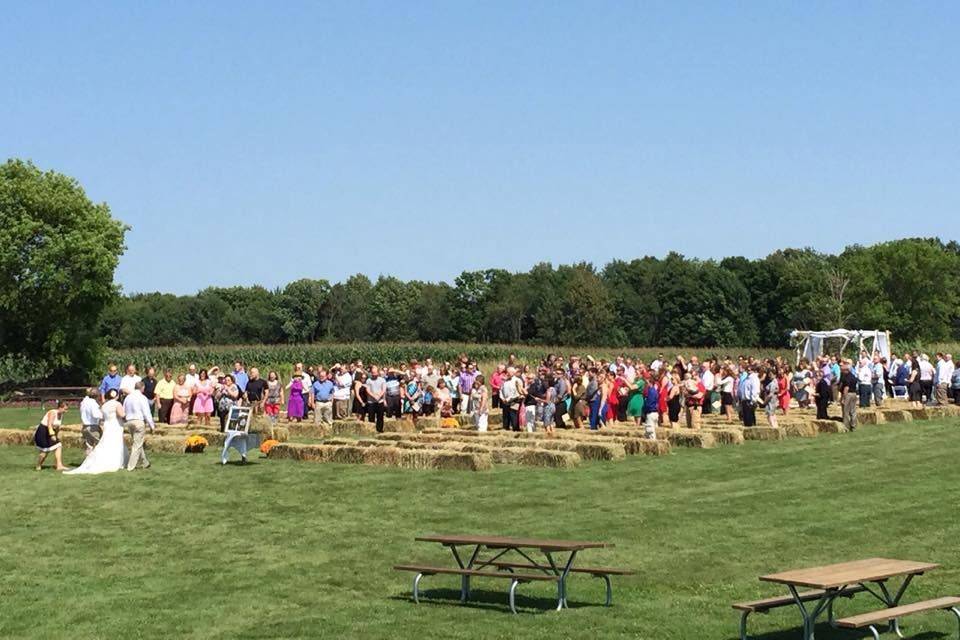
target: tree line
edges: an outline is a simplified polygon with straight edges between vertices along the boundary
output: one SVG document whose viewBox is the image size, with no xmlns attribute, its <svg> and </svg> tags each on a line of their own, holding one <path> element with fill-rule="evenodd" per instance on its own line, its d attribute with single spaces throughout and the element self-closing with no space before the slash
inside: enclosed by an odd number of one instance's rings
<svg viewBox="0 0 960 640">
<path fill-rule="evenodd" d="M 791 329 L 820 329 L 847 326 L 888 329 L 898 341 L 947 341 L 960 338 L 960 244 L 916 237 L 868 246 L 852 245 L 836 256 L 807 249 L 783 249 L 758 260 L 732 256 L 718 261 L 687 258 L 679 254 L 614 261 L 599 269 L 587 263 L 555 266 L 542 262 L 526 272 L 513 273 L 500 269 L 462 272 L 452 283 L 409 281 L 381 275 L 375 282 L 360 273 L 336 284 L 322 279 L 300 279 L 274 291 L 260 286 L 210 287 L 194 295 L 151 293 L 117 296 L 104 312 L 99 333 L 110 347 L 226 344 L 388 341 L 452 341 L 631 347 L 674 345 L 705 347 L 744 346 L 783 347 Z"/>
<path fill-rule="evenodd" d="M 451 282 L 402 281 L 386 275 L 373 281 L 360 273 L 336 284 L 323 279 L 301 279 L 273 291 L 257 285 L 205 289 L 192 296 L 157 293 L 123 295 L 113 278 L 128 227 L 113 217 L 107 204 L 91 202 L 77 180 L 52 171 L 42 171 L 28 161 L 12 159 L 0 165 L 0 389 L 29 380 L 79 380 L 96 367 L 105 347 L 118 348 L 190 345 L 437 341 L 612 347 L 698 346 L 785 347 L 790 329 L 819 329 L 846 326 L 892 330 L 895 341 L 939 342 L 960 339 L 960 245 L 933 238 L 902 239 L 869 246 L 852 245 L 836 256 L 805 249 L 784 249 L 759 260 L 733 256 L 719 261 L 687 258 L 679 254 L 614 261 L 599 269 L 587 263 L 556 266 L 544 263 L 518 274 L 499 269 L 463 272 Z"/>
</svg>

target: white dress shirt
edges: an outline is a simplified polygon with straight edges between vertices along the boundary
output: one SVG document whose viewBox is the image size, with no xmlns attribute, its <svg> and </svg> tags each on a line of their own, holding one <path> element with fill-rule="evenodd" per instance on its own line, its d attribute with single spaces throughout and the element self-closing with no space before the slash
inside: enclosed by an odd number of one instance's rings
<svg viewBox="0 0 960 640">
<path fill-rule="evenodd" d="M 141 381 L 141 376 L 133 374 L 135 375 L 124 375 L 121 379 L 119 387 L 121 393 L 127 395 L 133 392 L 137 383 Z"/>
<path fill-rule="evenodd" d="M 85 426 L 99 425 L 103 417 L 100 407 L 96 400 L 90 397 L 86 397 L 81 401 L 80 410 L 81 423 Z"/>
<path fill-rule="evenodd" d="M 124 399 L 123 407 L 126 421 L 140 420 L 150 425 L 151 430 L 155 426 L 148 400 L 141 391 L 135 390 Z"/>
</svg>

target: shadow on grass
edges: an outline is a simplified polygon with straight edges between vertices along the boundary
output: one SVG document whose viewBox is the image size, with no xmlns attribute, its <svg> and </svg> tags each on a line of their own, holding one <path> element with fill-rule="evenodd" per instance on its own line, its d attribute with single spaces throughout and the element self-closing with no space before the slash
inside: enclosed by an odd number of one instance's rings
<svg viewBox="0 0 960 640">
<path fill-rule="evenodd" d="M 470 597 L 466 603 L 460 603 L 461 591 L 457 589 L 438 588 L 425 590 L 421 589 L 419 597 L 420 605 L 426 605 L 449 606 L 453 605 L 478 609 L 495 610 L 509 615 L 513 615 L 509 608 L 509 598 L 507 590 L 499 591 L 480 589 L 471 589 Z M 557 601 L 555 597 L 532 596 L 524 595 L 518 590 L 514 597 L 518 613 L 533 613 L 537 610 L 542 613 L 556 611 Z M 568 600 L 569 609 L 574 609 L 588 607 L 602 607 L 604 605 Z M 413 604 L 412 596 L 409 592 L 403 595 L 391 596 L 391 600 L 407 602 Z"/>
<path fill-rule="evenodd" d="M 260 464 L 259 462 L 255 462 L 249 459 L 245 462 L 238 460 L 230 460 L 224 465 L 218 460 L 215 462 L 215 466 L 226 466 L 247 467 L 256 466 Z"/>
<path fill-rule="evenodd" d="M 816 640 L 859 640 L 863 638 L 873 638 L 872 634 L 866 629 L 859 630 L 841 629 L 834 629 L 828 623 L 817 624 L 815 631 Z M 801 630 L 799 626 L 790 628 L 759 634 L 748 633 L 749 640 L 797 640 L 801 635 Z M 904 632 L 905 640 L 937 640 L 944 638 L 951 637 L 952 634 L 940 632 L 929 631 L 914 635 Z M 893 638 L 897 637 L 888 629 L 882 626 L 879 630 L 882 636 L 889 633 Z M 740 640 L 739 634 L 731 634 L 725 640 Z"/>
</svg>

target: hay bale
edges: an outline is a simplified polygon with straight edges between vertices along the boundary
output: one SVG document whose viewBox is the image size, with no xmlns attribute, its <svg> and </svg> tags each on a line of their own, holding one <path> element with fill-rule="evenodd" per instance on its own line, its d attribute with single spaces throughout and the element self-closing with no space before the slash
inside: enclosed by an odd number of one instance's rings
<svg viewBox="0 0 960 640">
<path fill-rule="evenodd" d="M 518 464 L 522 453 L 524 452 L 524 449 L 514 448 L 492 448 L 490 451 L 492 461 L 496 464 Z"/>
<path fill-rule="evenodd" d="M 744 440 L 743 430 L 736 428 L 713 428 L 709 429 L 703 429 L 704 433 L 709 433 L 713 435 L 718 443 L 724 445 L 738 445 L 743 444 Z"/>
<path fill-rule="evenodd" d="M 329 426 L 305 421 L 300 423 L 294 422 L 287 423 L 287 426 L 281 428 L 286 430 L 288 434 L 292 434 L 300 437 L 304 437 L 321 439 L 331 434 L 331 429 Z M 270 431 L 275 431 L 278 429 L 273 429 Z"/>
<path fill-rule="evenodd" d="M 0 445 L 12 446 L 23 445 L 34 445 L 34 430 L 24 429 L 0 429 Z"/>
<path fill-rule="evenodd" d="M 890 423 L 912 422 L 914 416 L 909 411 L 901 410 L 882 410 L 882 414 L 885 422 Z"/>
<path fill-rule="evenodd" d="M 441 418 L 434 416 L 423 416 L 416 419 L 415 427 L 417 430 L 432 429 L 439 429 L 441 426 Z"/>
<path fill-rule="evenodd" d="M 847 430 L 843 423 L 838 421 L 821 419 L 812 421 L 812 423 L 820 433 L 845 433 Z"/>
<path fill-rule="evenodd" d="M 858 410 L 857 414 L 858 424 L 868 424 L 872 425 L 885 423 L 885 418 L 881 412 L 870 410 Z"/>
<path fill-rule="evenodd" d="M 494 450 L 488 446 L 470 443 L 465 445 L 459 450 L 465 453 L 485 453 L 489 454 Z"/>
<path fill-rule="evenodd" d="M 660 456 L 669 454 L 672 448 L 670 442 L 666 440 L 646 440 L 637 439 L 635 440 L 639 447 L 639 453 L 646 455 Z"/>
<path fill-rule="evenodd" d="M 412 421 L 405 419 L 397 419 L 388 419 L 384 421 L 383 431 L 393 433 L 412 433 L 416 431 Z"/>
<path fill-rule="evenodd" d="M 617 443 L 601 443 L 579 442 L 574 445 L 574 451 L 584 460 L 602 460 L 607 461 L 624 459 L 626 456 L 626 451 L 624 445 Z"/>
<path fill-rule="evenodd" d="M 145 450 L 152 452 L 175 453 L 185 453 L 185 439 L 178 436 L 148 436 L 145 440 Z M 218 445 L 213 444 L 205 434 L 204 436 L 208 441 L 207 449 L 222 447 L 222 442 Z"/>
<path fill-rule="evenodd" d="M 802 437 L 804 438 L 815 437 L 819 434 L 819 430 L 812 423 L 806 422 L 802 422 L 798 423 L 789 423 L 783 426 L 782 429 L 785 437 Z"/>
<path fill-rule="evenodd" d="M 488 416 L 488 427 L 495 426 L 500 427 L 503 423 L 502 417 L 503 417 L 501 412 L 494 413 L 490 413 Z"/>
<path fill-rule="evenodd" d="M 540 449 L 526 449 L 521 452 L 517 462 L 522 465 L 555 468 L 572 468 L 580 464 L 581 458 L 577 453 L 565 451 L 552 451 Z"/>
<path fill-rule="evenodd" d="M 490 454 L 484 453 L 468 453 L 456 451 L 445 451 L 441 450 L 436 452 L 431 468 L 435 469 L 444 470 L 483 471 L 491 469 L 493 463 Z"/>
<path fill-rule="evenodd" d="M 329 431 L 329 435 L 343 435 L 366 436 L 376 435 L 376 429 L 374 423 L 363 422 L 355 420 L 335 420 Z"/>
<path fill-rule="evenodd" d="M 369 465 L 399 467 L 402 454 L 400 449 L 396 447 L 369 447 L 364 449 L 363 459 L 363 463 Z"/>
<path fill-rule="evenodd" d="M 744 438 L 747 440 L 781 440 L 785 438 L 785 434 L 783 429 L 777 428 L 758 426 L 753 427 L 745 427 L 743 431 Z"/>
<path fill-rule="evenodd" d="M 680 446 L 694 448 L 710 448 L 714 447 L 716 443 L 716 439 L 714 435 L 701 430 L 687 429 L 675 429 L 669 436 L 669 441 L 672 446 Z"/>
</svg>

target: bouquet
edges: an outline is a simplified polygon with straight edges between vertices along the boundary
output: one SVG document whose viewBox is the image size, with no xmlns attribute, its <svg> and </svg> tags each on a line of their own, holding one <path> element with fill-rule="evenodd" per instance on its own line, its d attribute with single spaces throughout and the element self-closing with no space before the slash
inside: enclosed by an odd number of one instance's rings
<svg viewBox="0 0 960 640">
<path fill-rule="evenodd" d="M 209 442 L 202 436 L 198 435 L 192 435 L 187 438 L 185 442 L 185 452 L 190 453 L 202 453 Z"/>
<path fill-rule="evenodd" d="M 267 439 L 261 443 L 260 447 L 260 451 L 266 456 L 272 448 L 280 442 L 274 439 Z"/>
</svg>

